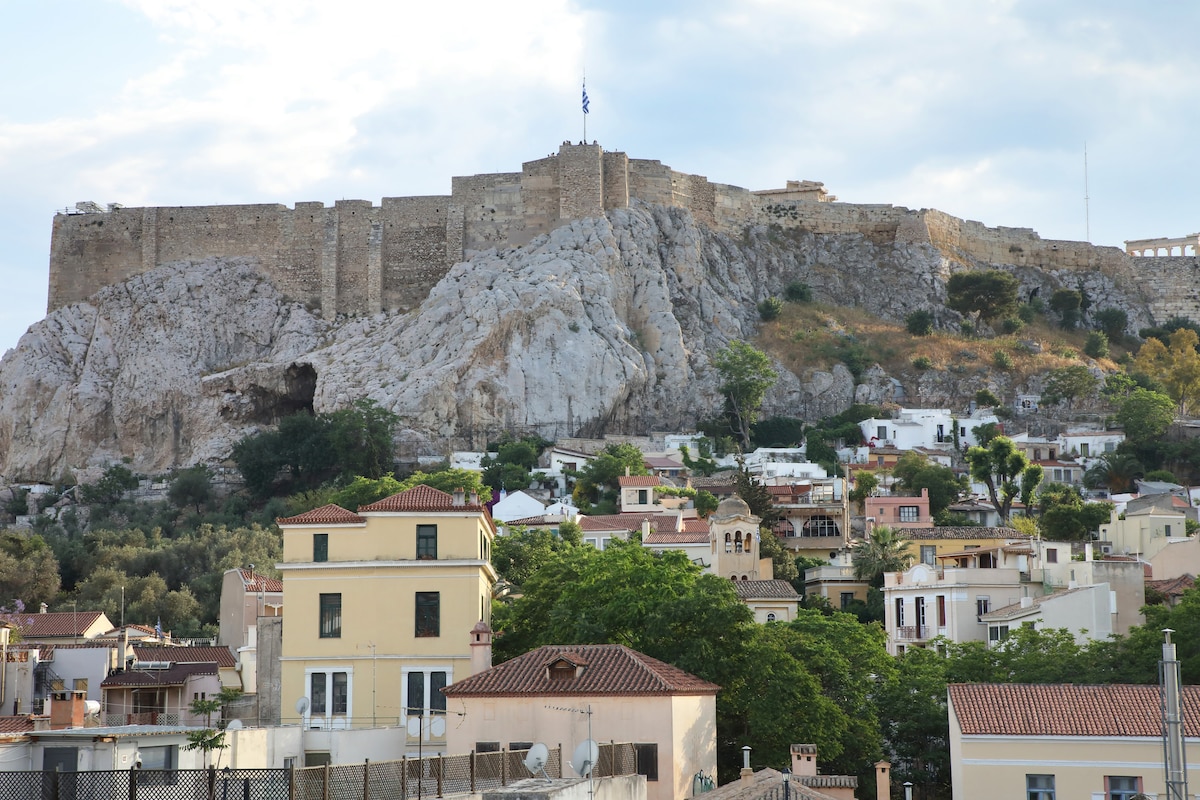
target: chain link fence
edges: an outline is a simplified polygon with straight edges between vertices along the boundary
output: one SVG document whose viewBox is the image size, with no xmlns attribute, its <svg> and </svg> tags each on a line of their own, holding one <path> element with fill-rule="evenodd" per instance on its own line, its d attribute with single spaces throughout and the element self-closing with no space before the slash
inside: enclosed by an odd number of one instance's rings
<svg viewBox="0 0 1200 800">
<path fill-rule="evenodd" d="M 76 772 L 48 771 L 0 772 L 0 800 L 386 800 L 418 800 L 476 793 L 500 787 L 531 777 L 524 763 L 528 750 L 491 752 L 356 764 L 284 769 L 131 770 Z M 599 778 L 636 773 L 635 745 L 627 743 L 601 744 L 593 776 Z M 564 765 L 561 746 L 550 750 L 543 770 L 547 777 L 562 778 Z"/>
</svg>

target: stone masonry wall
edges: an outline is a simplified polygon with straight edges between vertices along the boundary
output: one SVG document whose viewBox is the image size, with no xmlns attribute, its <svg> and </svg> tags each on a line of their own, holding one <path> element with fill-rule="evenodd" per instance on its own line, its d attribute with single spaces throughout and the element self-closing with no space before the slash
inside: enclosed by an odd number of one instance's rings
<svg viewBox="0 0 1200 800">
<path fill-rule="evenodd" d="M 52 232 L 49 309 L 84 300 L 96 291 L 165 262 L 221 256 L 252 257 L 286 296 L 320 310 L 324 316 L 415 309 L 450 266 L 470 252 L 524 244 L 570 220 L 603 214 L 606 210 L 627 207 L 631 200 L 688 208 L 698 221 L 736 238 L 750 225 L 773 225 L 820 234 L 858 234 L 881 246 L 933 245 L 951 262 L 968 268 L 992 264 L 1057 271 L 1091 270 L 1143 287 L 1157 320 L 1178 315 L 1200 320 L 1200 268 L 1195 257 L 1131 258 L 1120 249 L 1070 241 L 1042 240 L 1032 229 L 984 226 L 933 210 L 912 210 L 885 204 L 858 204 L 760 197 L 738 186 L 711 183 L 703 176 L 678 172 L 656 160 L 636 159 L 589 144 L 564 142 L 556 153 L 523 164 L 521 172 L 453 177 L 451 195 L 383 198 L 380 207 L 361 200 L 340 201 L 330 208 L 318 202 L 298 202 L 293 210 L 279 204 L 111 209 L 107 212 L 55 215 Z"/>
</svg>

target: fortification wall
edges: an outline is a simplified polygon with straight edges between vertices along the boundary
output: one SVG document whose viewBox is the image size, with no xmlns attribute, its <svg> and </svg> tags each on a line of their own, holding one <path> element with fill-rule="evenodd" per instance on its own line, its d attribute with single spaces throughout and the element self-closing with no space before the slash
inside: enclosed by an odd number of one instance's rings
<svg viewBox="0 0 1200 800">
<path fill-rule="evenodd" d="M 287 296 L 321 310 L 326 316 L 416 308 L 449 267 L 471 251 L 524 244 L 569 220 L 601 214 L 610 209 L 627 207 L 632 197 L 653 204 L 687 208 L 699 222 L 736 237 L 749 225 L 769 224 L 820 234 L 858 234 L 882 246 L 928 244 L 961 265 L 1000 264 L 1049 270 L 1098 270 L 1120 281 L 1144 282 L 1157 320 L 1176 314 L 1200 320 L 1200 268 L 1195 257 L 1130 258 L 1121 250 L 1079 242 L 1043 240 L 1031 229 L 986 226 L 932 210 L 915 211 L 890 205 L 828 202 L 821 184 L 790 181 L 788 189 L 754 193 L 737 186 L 710 183 L 706 177 L 676 171 L 656 160 L 636 159 L 589 144 L 564 142 L 556 154 L 524 163 L 520 172 L 453 177 L 450 196 L 385 197 L 377 207 L 364 200 L 343 200 L 329 208 L 318 202 L 297 202 L 294 211 L 280 204 L 113 209 L 55 216 L 52 234 L 49 309 L 85 299 L 103 286 L 119 282 L 161 263 L 218 256 L 252 257 Z"/>
</svg>

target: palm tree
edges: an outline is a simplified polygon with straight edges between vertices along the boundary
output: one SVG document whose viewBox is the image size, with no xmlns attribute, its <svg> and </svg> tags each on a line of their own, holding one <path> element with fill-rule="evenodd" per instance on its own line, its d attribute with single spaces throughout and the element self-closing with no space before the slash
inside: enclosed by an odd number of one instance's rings
<svg viewBox="0 0 1200 800">
<path fill-rule="evenodd" d="M 868 538 L 855 542 L 852 553 L 856 578 L 868 580 L 872 586 L 878 588 L 882 586 L 884 573 L 905 570 L 914 560 L 911 542 L 901 537 L 899 531 L 890 527 L 882 526 L 875 529 Z"/>
<path fill-rule="evenodd" d="M 1083 484 L 1089 488 L 1106 487 L 1112 493 L 1121 493 L 1130 491 L 1134 488 L 1136 480 L 1144 475 L 1145 471 L 1143 466 L 1133 454 L 1112 452 L 1104 454 L 1084 475 Z"/>
</svg>

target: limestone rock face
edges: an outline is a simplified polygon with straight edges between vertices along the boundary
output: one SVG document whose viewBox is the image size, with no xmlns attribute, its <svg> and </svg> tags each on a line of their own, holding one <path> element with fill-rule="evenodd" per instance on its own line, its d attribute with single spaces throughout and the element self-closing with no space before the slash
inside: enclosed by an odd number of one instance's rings
<svg viewBox="0 0 1200 800">
<path fill-rule="evenodd" d="M 160 267 L 47 316 L 0 363 L 0 477 L 43 481 L 128 458 L 132 469 L 146 473 L 226 459 L 237 440 L 299 409 L 334 411 L 359 398 L 372 398 L 403 418 L 398 443 L 402 455 L 443 454 L 449 449 L 478 448 L 501 430 L 537 432 L 548 437 L 688 428 L 721 409 L 711 355 L 734 339 L 753 340 L 758 326 L 757 303 L 797 280 L 810 284 L 817 299 L 866 308 L 895 321 L 916 308 L 941 308 L 952 264 L 930 245 L 876 242 L 860 234 L 823 235 L 758 227 L 736 241 L 697 224 L 687 210 L 638 204 L 563 226 L 521 248 L 484 251 L 453 267 L 416 310 L 324 321 L 281 295 L 248 260 L 217 260 Z M 762 412 L 818 419 L 860 402 L 903 403 L 904 387 L 877 368 L 867 370 L 859 386 L 844 365 L 795 375 L 776 364 L 780 377 Z M 1095 299 L 1132 308 L 1115 284 L 1087 286 Z M 909 397 L 940 397 L 945 388 L 924 376 Z M 1059 276 L 1022 275 L 1023 285 L 1060 282 Z"/>
</svg>

